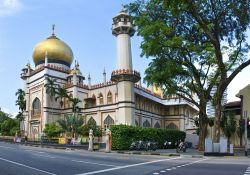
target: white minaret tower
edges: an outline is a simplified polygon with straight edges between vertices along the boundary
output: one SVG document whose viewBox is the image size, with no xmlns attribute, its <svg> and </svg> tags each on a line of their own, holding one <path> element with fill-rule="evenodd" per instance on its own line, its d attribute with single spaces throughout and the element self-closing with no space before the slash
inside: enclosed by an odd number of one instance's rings
<svg viewBox="0 0 250 175">
<path fill-rule="evenodd" d="M 105 68 L 104 66 L 103 77 L 103 83 L 106 84 L 106 73 Z"/>
<path fill-rule="evenodd" d="M 88 79 L 88 86 L 90 90 L 91 88 L 91 77 L 89 72 Z"/>
<path fill-rule="evenodd" d="M 118 96 L 118 110 L 117 114 L 118 124 L 123 124 L 134 125 L 135 121 L 134 116 L 135 116 L 134 107 L 135 109 L 134 90 L 134 83 L 140 80 L 140 76 L 139 72 L 133 71 L 132 62 L 131 46 L 130 37 L 134 36 L 135 30 L 129 15 L 125 13 L 124 8 L 123 8 L 117 16 L 113 18 L 112 30 L 112 34 L 117 37 L 117 50 L 118 70 L 112 72 L 111 79 L 112 81 L 117 82 Z"/>
</svg>

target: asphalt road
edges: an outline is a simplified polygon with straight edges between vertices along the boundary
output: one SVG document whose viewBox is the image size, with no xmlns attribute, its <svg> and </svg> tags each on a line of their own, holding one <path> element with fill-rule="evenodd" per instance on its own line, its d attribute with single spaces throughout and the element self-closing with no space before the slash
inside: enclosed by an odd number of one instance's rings
<svg viewBox="0 0 250 175">
<path fill-rule="evenodd" d="M 111 175 L 142 175 L 140 174 L 155 175 L 201 175 L 250 175 L 250 159 L 248 158 L 231 157 L 221 158 L 209 157 L 193 158 L 190 156 L 172 157 L 143 155 L 132 155 L 112 153 L 94 152 L 90 152 L 83 150 L 79 150 L 75 151 L 71 150 L 61 150 L 27 146 L 10 144 L 2 142 L 0 142 L 0 175 L 84 175 L 97 174 L 104 175 L 102 174 Z"/>
</svg>

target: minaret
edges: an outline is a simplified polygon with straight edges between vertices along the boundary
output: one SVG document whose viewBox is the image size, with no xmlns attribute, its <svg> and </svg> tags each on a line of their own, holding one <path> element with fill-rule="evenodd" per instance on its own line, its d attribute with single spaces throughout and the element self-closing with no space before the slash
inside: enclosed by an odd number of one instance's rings
<svg viewBox="0 0 250 175">
<path fill-rule="evenodd" d="M 103 77 L 103 83 L 106 84 L 106 73 L 105 68 L 104 66 Z"/>
<path fill-rule="evenodd" d="M 132 62 L 131 46 L 130 37 L 134 36 L 135 30 L 130 17 L 127 13 L 126 15 L 124 8 L 123 8 L 117 16 L 113 18 L 112 30 L 112 34 L 117 37 L 117 63 L 118 70 L 112 72 L 111 80 L 117 83 L 118 95 L 118 110 L 117 114 L 118 124 L 123 124 L 134 125 L 135 121 L 134 117 L 135 113 L 134 109 L 135 107 L 134 92 L 134 84 L 140 80 L 140 76 L 139 72 L 133 71 Z"/>
<path fill-rule="evenodd" d="M 44 130 L 42 129 L 44 129 L 45 125 L 48 121 L 49 115 L 48 111 L 46 110 L 45 109 L 49 107 L 49 101 L 50 97 L 49 96 L 47 92 L 46 94 L 46 90 L 45 86 L 43 92 L 44 100 L 44 105 L 43 103 L 44 108 L 44 118 L 42 122 L 43 122 L 41 126 L 44 127 L 40 129 Z M 45 74 L 44 85 L 46 85 L 48 82 L 48 80 L 49 76 L 48 78 L 49 73 L 48 64 L 48 53 L 46 49 L 45 55 L 44 74 Z"/>
<path fill-rule="evenodd" d="M 88 86 L 90 90 L 91 88 L 91 77 L 89 72 L 88 79 Z"/>
</svg>

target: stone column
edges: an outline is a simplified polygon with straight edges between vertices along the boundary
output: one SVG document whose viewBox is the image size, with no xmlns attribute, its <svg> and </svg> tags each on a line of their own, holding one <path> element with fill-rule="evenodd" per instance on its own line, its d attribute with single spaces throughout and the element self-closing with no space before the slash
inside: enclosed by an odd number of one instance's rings
<svg viewBox="0 0 250 175">
<path fill-rule="evenodd" d="M 93 135 L 93 131 L 91 128 L 89 131 L 89 148 L 88 149 L 89 151 L 93 151 L 93 137 L 94 139 Z"/>
<path fill-rule="evenodd" d="M 111 141 L 110 143 L 111 139 L 111 132 L 108 128 L 106 131 L 106 151 L 108 154 L 111 150 Z"/>
</svg>

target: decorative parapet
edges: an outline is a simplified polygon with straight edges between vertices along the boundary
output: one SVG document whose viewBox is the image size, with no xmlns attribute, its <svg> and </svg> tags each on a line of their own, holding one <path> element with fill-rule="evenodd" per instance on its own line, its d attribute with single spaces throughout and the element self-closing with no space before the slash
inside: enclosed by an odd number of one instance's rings
<svg viewBox="0 0 250 175">
<path fill-rule="evenodd" d="M 154 96 L 162 99 L 161 95 L 158 94 L 153 92 L 150 90 L 146 88 L 141 86 L 142 85 L 135 84 L 135 87 L 139 89 L 144 91 L 145 92 Z"/>
<path fill-rule="evenodd" d="M 35 70 L 31 71 L 30 76 L 31 76 L 43 70 L 45 70 L 43 69 L 45 68 L 43 64 L 42 66 L 38 66 Z"/>
<path fill-rule="evenodd" d="M 89 89 L 88 85 L 82 84 L 77 83 L 77 87 L 84 88 L 85 89 Z"/>
<path fill-rule="evenodd" d="M 86 89 L 90 89 L 88 87 L 88 85 L 76 83 L 78 84 L 76 86 L 80 88 Z M 74 86 L 73 83 L 67 83 L 62 86 L 66 89 L 70 88 Z"/>
<path fill-rule="evenodd" d="M 138 71 L 126 69 L 118 69 L 120 70 L 116 70 L 112 72 L 111 76 L 111 80 L 115 82 L 117 82 L 127 80 L 134 82 L 134 83 L 139 81 L 141 77 L 140 78 L 140 73 Z"/>
<path fill-rule="evenodd" d="M 73 87 L 73 83 L 67 83 L 62 86 L 65 88 L 65 89 Z"/>
<path fill-rule="evenodd" d="M 97 84 L 91 86 L 91 89 L 100 88 L 111 85 L 114 85 L 115 83 L 116 82 L 109 81 L 105 83 L 101 83 Z"/>
<path fill-rule="evenodd" d="M 57 66 L 52 64 L 48 64 L 48 68 L 62 72 L 67 73 L 69 73 L 70 70 L 63 67 Z"/>
<path fill-rule="evenodd" d="M 50 69 L 59 71 L 65 73 L 69 73 L 69 69 L 67 69 L 63 67 L 57 66 L 50 64 L 49 63 L 47 67 Z M 36 69 L 31 71 L 30 76 L 31 76 L 43 70 L 44 70 L 45 66 L 43 65 L 39 66 L 37 66 Z M 22 77 L 22 74 L 21 75 Z"/>
</svg>

